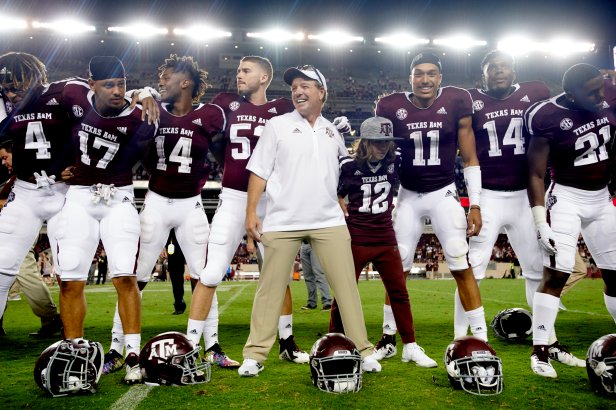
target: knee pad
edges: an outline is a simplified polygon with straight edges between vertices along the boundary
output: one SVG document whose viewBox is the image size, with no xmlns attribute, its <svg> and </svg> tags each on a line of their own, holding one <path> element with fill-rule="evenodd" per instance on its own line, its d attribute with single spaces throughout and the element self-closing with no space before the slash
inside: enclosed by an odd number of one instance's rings
<svg viewBox="0 0 616 410">
<path fill-rule="evenodd" d="M 243 229 L 239 224 L 233 222 L 227 215 L 219 214 L 212 224 L 209 233 L 209 242 L 214 244 L 221 245 L 225 245 L 230 242 L 232 235 L 234 235 L 236 231 Z"/>
<path fill-rule="evenodd" d="M 211 270 L 207 269 L 207 265 L 206 268 L 202 270 L 199 276 L 199 279 L 202 284 L 208 287 L 217 287 L 222 281 L 224 277 L 226 272 L 221 273 L 219 272 L 214 272 Z"/>
<path fill-rule="evenodd" d="M 449 239 L 445 244 L 445 250 L 447 262 L 451 271 L 456 271 L 463 270 L 468 268 L 467 254 L 468 250 L 468 245 L 465 240 L 456 238 L 457 239 Z"/>
<path fill-rule="evenodd" d="M 192 229 L 192 236 L 195 242 L 196 243 L 205 245 L 210 235 L 210 227 L 206 216 L 202 209 L 195 209 L 189 214 L 187 223 Z"/>
<path fill-rule="evenodd" d="M 155 237 L 155 233 L 160 224 L 156 223 L 161 220 L 159 213 L 149 208 L 144 210 L 139 214 L 140 224 L 140 241 L 145 243 L 149 243 L 153 241 Z"/>
<path fill-rule="evenodd" d="M 408 246 L 399 244 L 398 247 L 402 263 L 403 269 L 404 272 L 410 271 L 411 265 L 412 267 L 411 253 Z"/>
<path fill-rule="evenodd" d="M 81 260 L 82 252 L 79 248 L 72 246 L 66 246 L 61 248 L 58 257 L 58 262 L 60 266 L 60 270 L 63 272 L 73 272 L 78 271 Z M 85 275 L 87 278 L 87 271 Z"/>
</svg>

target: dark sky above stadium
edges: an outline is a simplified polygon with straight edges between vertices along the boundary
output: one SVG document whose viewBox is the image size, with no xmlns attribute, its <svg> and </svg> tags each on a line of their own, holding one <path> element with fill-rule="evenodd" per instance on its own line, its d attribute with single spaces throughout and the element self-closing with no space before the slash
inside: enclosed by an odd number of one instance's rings
<svg viewBox="0 0 616 410">
<path fill-rule="evenodd" d="M 13 12 L 27 18 L 49 19 L 71 15 L 78 15 L 93 21 L 123 24 L 136 19 L 150 19 L 166 25 L 178 25 L 209 21 L 220 26 L 238 29 L 265 29 L 278 22 L 287 28 L 316 31 L 334 26 L 364 34 L 368 33 L 383 34 L 396 29 L 404 29 L 428 36 L 445 35 L 461 28 L 470 33 L 487 37 L 500 36 L 514 32 L 535 35 L 569 34 L 577 36 L 581 40 L 588 40 L 611 44 L 616 44 L 616 3 L 612 0 L 580 0 L 572 1 L 540 0 L 483 1 L 421 0 L 370 0 L 336 1 L 329 0 L 297 1 L 271 0 L 267 1 L 201 0 L 148 1 L 138 0 L 50 0 L 42 1 L 20 0 L 4 0 L 0 6 L 0 13 Z"/>
</svg>

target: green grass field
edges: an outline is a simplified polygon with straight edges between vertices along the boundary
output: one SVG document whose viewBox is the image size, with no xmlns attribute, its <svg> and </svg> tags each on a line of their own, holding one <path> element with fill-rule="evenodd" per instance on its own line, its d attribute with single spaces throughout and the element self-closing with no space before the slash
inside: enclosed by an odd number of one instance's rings
<svg viewBox="0 0 616 410">
<path fill-rule="evenodd" d="M 453 337 L 453 281 L 424 281 L 408 281 L 414 315 L 417 341 L 440 365 L 435 369 L 421 369 L 400 360 L 401 347 L 396 357 L 382 362 L 382 373 L 364 375 L 364 388 L 357 394 L 335 395 L 322 392 L 311 384 L 309 366 L 279 361 L 277 344 L 265 364 L 265 371 L 257 378 L 240 378 L 235 371 L 213 368 L 211 383 L 185 387 L 129 387 L 122 384 L 123 371 L 102 377 L 98 394 L 50 399 L 33 382 L 33 367 L 39 353 L 54 340 L 40 341 L 28 337 L 28 333 L 39 328 L 38 320 L 31 312 L 25 300 L 10 303 L 3 322 L 8 335 L 0 339 L 0 410 L 17 408 L 92 409 L 106 408 L 127 409 L 241 408 L 395 408 L 447 408 L 475 409 L 481 406 L 492 408 L 614 408 L 614 401 L 596 396 L 591 392 L 585 369 L 568 367 L 555 363 L 559 379 L 546 379 L 533 375 L 529 367 L 530 341 L 522 344 L 508 344 L 491 337 L 491 342 L 503 363 L 505 387 L 501 396 L 479 397 L 451 389 L 442 360 L 444 350 Z M 584 280 L 562 299 L 569 310 L 560 314 L 556 325 L 559 338 L 577 357 L 584 357 L 588 346 L 598 337 L 614 331 L 614 323 L 604 307 L 601 280 Z M 256 282 L 226 282 L 219 288 L 220 324 L 220 342 L 229 356 L 241 361 L 241 351 L 248 334 L 251 305 Z M 143 343 L 156 334 L 171 330 L 185 332 L 187 315 L 173 316 L 171 287 L 169 283 L 151 283 L 146 290 L 143 299 Z M 85 333 L 88 339 L 100 341 L 107 350 L 116 295 L 111 285 L 87 287 L 88 311 Z M 320 335 L 327 332 L 329 312 L 299 310 L 307 298 L 304 282 L 294 282 L 292 286 L 294 301 L 294 334 L 299 345 L 307 351 Z M 483 280 L 481 287 L 488 321 L 501 309 L 517 306 L 525 307 L 524 280 Z M 369 336 L 375 343 L 381 333 L 383 286 L 379 280 L 359 284 Z M 186 301 L 190 303 L 190 292 L 187 284 Z M 58 296 L 56 286 L 52 292 L 56 301 Z"/>
</svg>

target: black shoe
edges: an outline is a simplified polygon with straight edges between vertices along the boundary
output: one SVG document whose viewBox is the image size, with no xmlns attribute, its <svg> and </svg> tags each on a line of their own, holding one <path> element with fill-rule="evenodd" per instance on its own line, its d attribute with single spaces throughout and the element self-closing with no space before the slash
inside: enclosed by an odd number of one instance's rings
<svg viewBox="0 0 616 410">
<path fill-rule="evenodd" d="M 49 338 L 53 337 L 57 334 L 62 332 L 63 327 L 60 319 L 60 315 L 58 313 L 49 324 L 43 325 L 38 331 L 29 334 L 30 337 L 39 338 Z"/>
<path fill-rule="evenodd" d="M 325 305 L 322 307 L 322 311 L 330 311 L 331 309 L 331 305 Z"/>
<path fill-rule="evenodd" d="M 173 313 L 173 315 L 179 315 L 184 313 L 187 307 L 187 306 L 184 300 L 183 301 L 182 299 L 180 304 L 174 304 L 175 310 Z"/>
<path fill-rule="evenodd" d="M 279 357 L 282 360 L 287 360 L 296 363 L 300 364 L 304 363 L 308 363 L 309 359 L 308 353 L 302 350 L 296 343 L 293 334 L 286 339 L 279 339 L 280 352 Z"/>
<path fill-rule="evenodd" d="M 300 308 L 303 310 L 313 310 L 317 308 L 317 306 L 315 305 L 313 306 L 309 305 L 305 305 Z"/>
</svg>

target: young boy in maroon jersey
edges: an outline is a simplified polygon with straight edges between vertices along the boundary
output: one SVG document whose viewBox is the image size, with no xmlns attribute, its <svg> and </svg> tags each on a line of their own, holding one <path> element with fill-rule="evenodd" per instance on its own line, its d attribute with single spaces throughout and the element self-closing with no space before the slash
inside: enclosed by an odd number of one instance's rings
<svg viewBox="0 0 616 410">
<path fill-rule="evenodd" d="M 402 356 L 402 362 L 414 361 L 419 367 L 436 367 L 437 363 L 426 355 L 423 349 L 416 342 L 411 309 L 402 264 L 393 226 L 392 217 L 394 189 L 399 182 L 398 175 L 399 160 L 393 140 L 401 140 L 393 137 L 393 126 L 390 120 L 382 117 L 372 117 L 363 122 L 360 129 L 361 138 L 357 144 L 357 153 L 352 157 L 341 157 L 340 162 L 340 174 L 338 190 L 339 203 L 343 210 L 351 238 L 351 246 L 355 267 L 355 274 L 357 280 L 365 265 L 371 262 L 379 274 L 385 286 L 404 346 Z M 340 332 L 344 331 L 336 299 L 332 306 L 329 332 Z M 348 196 L 348 203 L 343 199 Z"/>
</svg>

